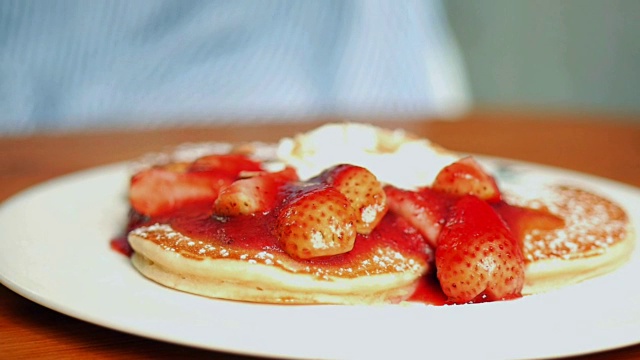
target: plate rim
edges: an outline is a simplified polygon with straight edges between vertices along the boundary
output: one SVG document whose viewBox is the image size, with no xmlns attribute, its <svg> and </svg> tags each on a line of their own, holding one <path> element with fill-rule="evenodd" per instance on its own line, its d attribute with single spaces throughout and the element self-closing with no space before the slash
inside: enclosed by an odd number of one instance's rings
<svg viewBox="0 0 640 360">
<path fill-rule="evenodd" d="M 292 354 L 287 351 L 264 353 L 257 349 L 240 349 L 234 346 L 228 347 L 218 344 L 214 346 L 208 346 L 197 341 L 191 342 L 184 339 L 178 339 L 161 331 L 154 333 L 144 332 L 125 326 L 117 321 L 110 321 L 99 316 L 92 316 L 81 311 L 44 297 L 36 291 L 15 281 L 0 271 L 0 282 L 9 289 L 31 301 L 63 314 L 100 326 L 152 339 L 199 348 L 242 355 L 257 356 L 273 356 L 297 358 L 301 356 L 311 358 L 313 354 L 303 353 Z M 111 174 L 115 176 L 118 172 L 124 175 L 130 171 L 132 162 L 124 161 L 89 168 L 77 171 L 47 180 L 38 184 L 30 186 L 12 195 L 0 203 L 0 219 L 2 219 L 12 206 L 17 206 L 26 199 L 44 191 L 52 191 L 62 185 L 75 181 L 86 181 L 93 176 L 102 177 Z M 640 189 L 628 184 L 590 174 L 562 168 L 501 157 L 475 155 L 481 162 L 514 164 L 528 168 L 540 169 L 546 173 L 559 173 L 569 175 L 570 179 L 577 178 L 587 183 L 594 183 L 594 186 L 604 185 L 606 195 L 613 187 L 619 192 L 630 192 L 640 198 Z M 640 334 L 634 339 L 627 339 L 617 344 L 610 344 L 605 348 L 600 348 L 596 346 L 592 349 L 581 352 L 569 351 L 559 356 L 583 355 L 599 351 L 609 350 L 640 343 Z M 629 214 L 633 222 L 634 227 L 638 228 L 636 214 Z M 207 299 L 207 301 L 219 302 L 221 300 Z M 183 296 L 193 296 L 195 295 L 179 293 Z M 543 354 L 542 356 L 558 356 L 551 354 Z M 328 309 L 333 306 L 321 306 Z M 640 329 L 640 323 L 634 325 Z M 252 304 L 249 306 L 265 306 Z"/>
</svg>

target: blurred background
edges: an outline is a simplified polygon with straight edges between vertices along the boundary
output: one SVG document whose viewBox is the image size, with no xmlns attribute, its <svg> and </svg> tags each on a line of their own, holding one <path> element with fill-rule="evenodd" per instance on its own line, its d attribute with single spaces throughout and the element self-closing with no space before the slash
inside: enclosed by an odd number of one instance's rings
<svg viewBox="0 0 640 360">
<path fill-rule="evenodd" d="M 462 52 L 474 103 L 480 106 L 502 106 L 603 112 L 640 113 L 640 0 L 541 0 L 533 1 L 487 0 L 481 1 L 445 0 L 444 4 L 452 28 Z"/>
<path fill-rule="evenodd" d="M 640 0 L 486 0 L 482 1 L 452 0 L 239 1 L 105 0 L 0 0 L 0 133 L 169 124 L 173 122 L 268 121 L 312 118 L 320 116 L 365 118 L 422 117 L 454 118 L 476 108 L 555 110 L 597 113 L 631 114 L 631 119 L 640 120 L 640 5 Z"/>
</svg>

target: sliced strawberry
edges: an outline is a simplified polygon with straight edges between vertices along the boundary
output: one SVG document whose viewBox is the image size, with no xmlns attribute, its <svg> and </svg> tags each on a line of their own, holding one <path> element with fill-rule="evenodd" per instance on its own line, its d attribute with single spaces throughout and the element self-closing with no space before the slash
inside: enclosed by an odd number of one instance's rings
<svg viewBox="0 0 640 360">
<path fill-rule="evenodd" d="M 444 193 L 437 192 L 429 188 L 425 188 L 415 191 L 405 190 L 388 185 L 383 188 L 386 194 L 389 210 L 405 220 L 419 231 L 421 235 L 425 237 L 431 246 L 435 247 L 439 235 L 448 213 L 453 198 Z"/>
<path fill-rule="evenodd" d="M 377 179 L 375 175 L 365 168 L 348 164 L 341 164 L 326 170 L 313 180 L 318 180 L 333 186 L 347 198 L 357 214 L 356 231 L 362 234 L 369 234 L 376 226 L 387 211 L 386 196 L 381 184 Z"/>
<path fill-rule="evenodd" d="M 241 154 L 217 154 L 213 155 L 208 155 L 199 158 L 192 163 L 189 169 L 190 172 L 212 171 L 212 170 L 224 172 L 236 176 L 245 171 L 252 172 L 264 171 L 261 165 L 258 161 L 253 160 L 246 156 Z"/>
<path fill-rule="evenodd" d="M 137 212 L 149 216 L 161 215 L 172 211 L 189 203 L 198 202 L 208 202 L 213 204 L 218 195 L 221 188 L 230 184 L 244 171 L 250 172 L 263 171 L 260 163 L 240 154 L 225 154 L 204 156 L 191 163 L 187 162 L 176 162 L 144 170 L 134 175 L 131 180 L 129 192 L 130 203 Z"/>
<path fill-rule="evenodd" d="M 461 303 L 505 299 L 519 296 L 524 282 L 524 262 L 522 252 L 510 230 L 490 205 L 474 196 L 464 196 L 452 207 L 450 215 L 438 239 L 435 257 L 437 273 L 442 289 L 452 303 Z"/>
<path fill-rule="evenodd" d="M 340 254 L 349 251 L 353 248 L 356 236 L 355 226 L 356 218 L 355 212 L 344 195 L 330 185 L 303 185 L 300 191 L 295 192 L 286 202 L 277 215 L 275 231 L 283 248 L 289 255 L 303 259 Z"/>
<path fill-rule="evenodd" d="M 467 195 L 474 195 L 484 200 L 491 202 L 498 202 L 501 198 L 501 194 L 494 178 L 484 171 L 484 170 L 476 160 L 471 157 L 466 157 L 458 161 L 443 168 L 438 174 L 432 185 L 433 189 L 460 196 Z"/>
<path fill-rule="evenodd" d="M 216 198 L 221 187 L 230 184 L 235 178 L 227 174 L 206 172 L 198 173 L 182 172 L 183 168 L 171 165 L 166 167 L 155 167 L 144 170 L 134 175 L 130 181 L 129 196 L 130 204 L 139 213 L 150 216 L 161 215 L 172 211 L 188 203 L 195 202 L 213 202 Z"/>
<path fill-rule="evenodd" d="M 214 205 L 214 210 L 215 214 L 223 216 L 229 216 L 246 215 L 269 212 L 274 208 L 280 188 L 286 184 L 299 180 L 296 171 L 289 167 L 281 171 L 272 173 L 263 172 L 251 177 L 237 180 L 226 187 L 222 188 Z"/>
</svg>

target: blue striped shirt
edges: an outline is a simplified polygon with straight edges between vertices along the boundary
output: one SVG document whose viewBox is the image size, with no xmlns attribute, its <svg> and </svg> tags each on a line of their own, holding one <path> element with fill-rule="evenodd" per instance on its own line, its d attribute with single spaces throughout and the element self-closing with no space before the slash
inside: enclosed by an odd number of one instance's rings
<svg viewBox="0 0 640 360">
<path fill-rule="evenodd" d="M 225 121 L 311 117 L 316 116 L 350 116 L 445 115 L 465 109 L 468 101 L 466 86 L 459 55 L 448 28 L 441 4 L 435 0 L 353 0 L 295 1 L 220 0 L 214 1 L 130 0 L 0 0 L 0 133 L 171 123 L 175 121 Z"/>
</svg>

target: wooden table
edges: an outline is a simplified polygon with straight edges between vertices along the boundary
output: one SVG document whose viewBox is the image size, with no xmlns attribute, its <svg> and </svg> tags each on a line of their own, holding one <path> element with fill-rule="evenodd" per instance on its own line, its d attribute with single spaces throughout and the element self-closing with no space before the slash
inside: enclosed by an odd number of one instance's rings
<svg viewBox="0 0 640 360">
<path fill-rule="evenodd" d="M 405 128 L 454 150 L 519 159 L 566 168 L 605 177 L 635 186 L 640 187 L 640 114 L 636 117 L 556 113 L 478 111 L 454 121 L 444 121 L 419 119 L 375 122 L 388 126 Z M 259 140 L 274 141 L 283 136 L 315 127 L 319 122 L 294 122 L 263 126 L 217 126 L 189 128 L 124 131 L 108 131 L 56 134 L 40 134 L 24 137 L 0 137 L 0 201 L 32 185 L 61 175 L 99 165 L 135 158 L 147 152 L 163 150 L 170 146 L 186 142 Z M 217 353 L 160 342 L 122 333 L 90 324 L 58 313 L 25 299 L 0 284 L 0 358 L 86 358 L 119 359 L 156 358 L 206 358 L 245 359 L 241 356 Z M 640 359 L 640 345 L 586 356 L 593 359 Z"/>
</svg>

